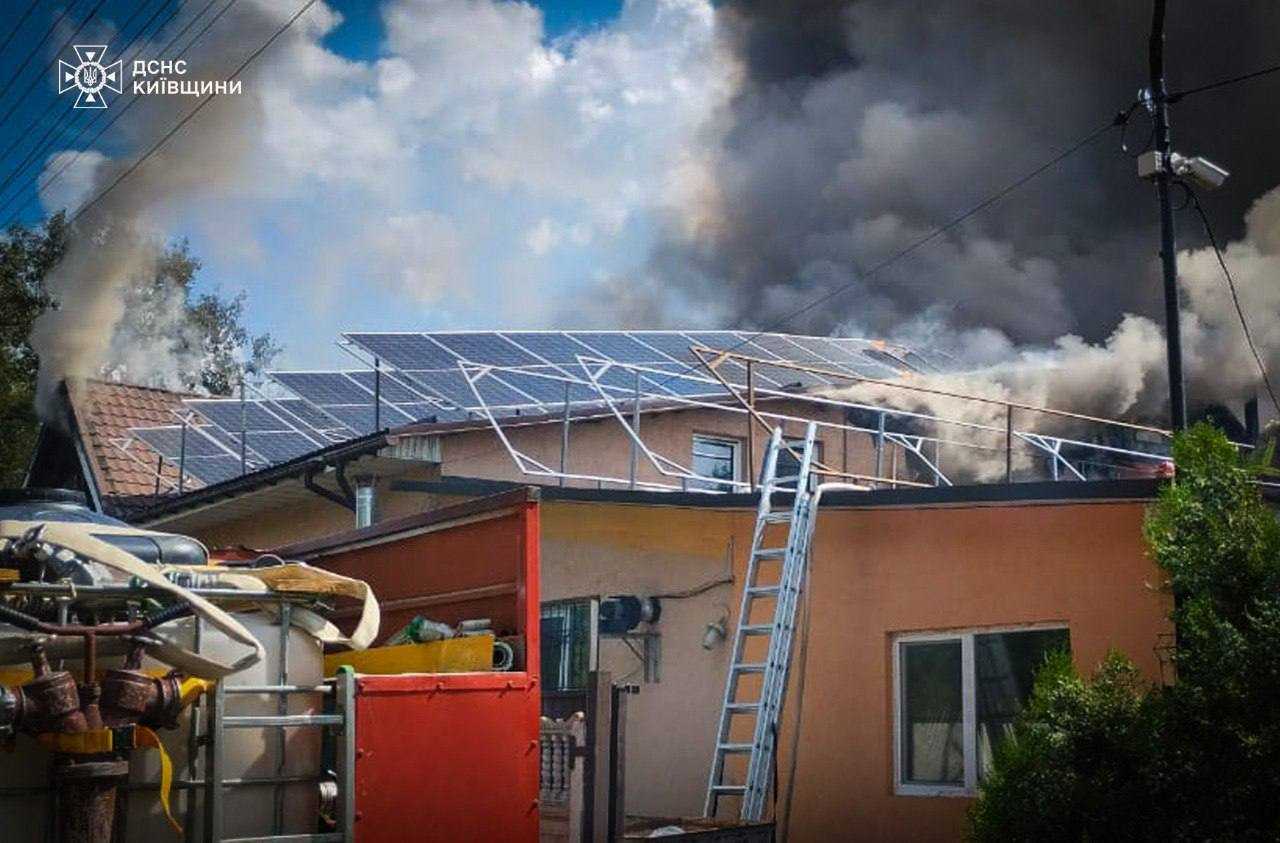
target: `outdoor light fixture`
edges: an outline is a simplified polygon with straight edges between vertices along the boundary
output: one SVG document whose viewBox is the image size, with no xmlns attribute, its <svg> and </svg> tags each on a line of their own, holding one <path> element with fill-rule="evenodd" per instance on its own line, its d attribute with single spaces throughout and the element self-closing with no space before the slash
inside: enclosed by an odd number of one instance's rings
<svg viewBox="0 0 1280 843">
<path fill-rule="evenodd" d="M 1228 171 L 1200 156 L 1188 157 L 1175 152 L 1168 155 L 1168 173 L 1191 182 L 1193 186 L 1207 190 L 1218 189 L 1230 175 Z M 1149 151 L 1138 157 L 1138 174 L 1140 178 L 1153 178 L 1163 170 L 1163 156 L 1157 151 Z"/>
<path fill-rule="evenodd" d="M 707 650 L 712 650 L 726 639 L 728 618 L 727 614 L 722 614 L 717 620 L 706 625 L 702 643 L 702 647 Z"/>
</svg>

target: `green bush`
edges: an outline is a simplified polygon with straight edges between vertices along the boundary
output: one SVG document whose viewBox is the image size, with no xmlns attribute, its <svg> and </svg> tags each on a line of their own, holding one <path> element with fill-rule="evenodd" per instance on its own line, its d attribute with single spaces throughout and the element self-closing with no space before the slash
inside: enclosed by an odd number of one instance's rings
<svg viewBox="0 0 1280 843">
<path fill-rule="evenodd" d="M 1202 424 L 1174 439 L 1175 479 L 1163 488 L 1143 527 L 1150 554 L 1165 573 L 1176 601 L 1172 616 L 1178 633 L 1172 656 L 1177 678 L 1168 686 L 1145 682 L 1128 659 L 1113 651 L 1087 683 L 1077 674 L 1067 654 L 1051 655 L 1038 672 L 1031 700 L 1001 748 L 969 814 L 969 837 L 976 841 L 1047 840 L 1280 840 L 1280 526 L 1254 481 L 1270 455 L 1243 465 L 1232 445 L 1217 430 Z"/>
</svg>

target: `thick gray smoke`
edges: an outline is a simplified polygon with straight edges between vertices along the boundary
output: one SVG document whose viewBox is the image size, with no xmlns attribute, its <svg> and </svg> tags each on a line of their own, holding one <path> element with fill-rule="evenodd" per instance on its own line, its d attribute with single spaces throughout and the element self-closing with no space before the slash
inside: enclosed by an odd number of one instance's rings
<svg viewBox="0 0 1280 843">
<path fill-rule="evenodd" d="M 742 65 L 742 85 L 718 124 L 706 201 L 681 210 L 651 262 L 651 273 L 681 298 L 712 309 L 720 322 L 760 329 L 841 285 L 854 283 L 842 296 L 787 323 L 785 331 L 850 333 L 910 340 L 930 335 L 972 367 L 996 366 L 981 376 L 1015 397 L 1086 412 L 1164 418 L 1163 340 L 1155 323 L 1160 307 L 1155 196 L 1119 148 L 1119 133 L 1109 135 L 1026 187 L 867 281 L 859 275 L 1088 133 L 1131 102 L 1145 81 L 1149 2 L 1024 3 L 1019 0 L 883 0 L 776 2 L 746 0 L 719 8 L 721 32 Z M 1275 77 L 1185 100 L 1173 111 L 1175 147 L 1208 156 L 1233 171 L 1227 187 L 1204 199 L 1222 240 L 1239 240 L 1228 259 L 1275 268 L 1273 247 L 1280 230 L 1275 212 L 1260 207 L 1245 230 L 1245 210 L 1280 181 L 1280 157 L 1273 153 Z M 1280 7 L 1273 3 L 1174 4 L 1167 39 L 1173 91 L 1273 63 Z M 1240 399 L 1258 383 L 1212 255 L 1198 252 L 1182 260 L 1192 403 Z M 1280 364 L 1274 274 L 1237 265 L 1243 292 L 1273 364 Z M 1189 209 L 1179 215 L 1183 249 L 1205 243 L 1200 223 Z M 1131 145 L 1143 146 L 1151 124 L 1138 112 L 1127 130 Z"/>
<path fill-rule="evenodd" d="M 188 371 L 200 361 L 177 359 L 170 345 L 132 335 L 122 328 L 123 289 L 154 271 L 166 231 L 163 216 L 196 195 L 207 198 L 238 186 L 243 177 L 242 160 L 251 155 L 261 113 L 255 67 L 243 74 L 243 94 L 218 97 L 130 173 L 135 161 L 200 102 L 194 96 L 144 96 L 120 123 L 133 154 L 115 160 L 98 158 L 83 200 L 103 196 L 80 213 L 68 252 L 46 281 L 57 306 L 38 318 L 31 338 L 41 360 L 37 402 L 41 413 L 56 418 L 51 401 L 62 379 L 102 374 L 107 361 L 131 382 L 178 386 L 178 371 Z M 204 35 L 199 49 L 184 57 L 190 62 L 184 80 L 226 80 L 256 46 L 280 26 L 287 11 L 262 3 L 241 2 Z M 173 60 L 184 41 L 175 46 L 173 55 L 160 55 L 160 45 L 186 20 L 185 15 L 138 54 L 144 59 Z M 175 299 L 168 308 L 157 308 L 157 318 L 185 319 L 181 302 Z M 125 92 L 111 107 L 124 108 L 130 95 L 130 76 L 126 67 Z M 183 329 L 176 325 L 174 330 L 151 333 L 172 336 Z M 283 39 L 301 38 L 291 30 Z"/>
</svg>

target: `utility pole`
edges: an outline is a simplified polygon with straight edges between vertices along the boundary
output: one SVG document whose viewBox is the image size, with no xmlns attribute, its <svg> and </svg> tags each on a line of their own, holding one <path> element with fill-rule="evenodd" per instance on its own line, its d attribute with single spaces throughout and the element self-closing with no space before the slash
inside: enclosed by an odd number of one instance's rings
<svg viewBox="0 0 1280 843">
<path fill-rule="evenodd" d="M 1186 428 L 1186 406 L 1182 368 L 1179 292 L 1177 282 L 1177 262 L 1173 211 L 1170 199 L 1171 163 L 1171 139 L 1168 119 L 1167 94 L 1164 76 L 1164 61 L 1166 0 L 1154 0 L 1153 17 L 1149 43 L 1150 84 L 1147 107 L 1151 110 L 1154 122 L 1154 142 L 1160 165 L 1155 177 L 1161 220 L 1161 254 L 1163 274 L 1168 367 L 1172 430 L 1177 432 Z"/>
</svg>

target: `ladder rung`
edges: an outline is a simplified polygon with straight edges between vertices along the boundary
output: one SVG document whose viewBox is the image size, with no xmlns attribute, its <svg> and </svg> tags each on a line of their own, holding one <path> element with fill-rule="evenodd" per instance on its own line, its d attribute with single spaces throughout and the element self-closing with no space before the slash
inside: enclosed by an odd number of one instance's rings
<svg viewBox="0 0 1280 843">
<path fill-rule="evenodd" d="M 745 635 L 765 635 L 770 634 L 773 628 L 771 624 L 747 624 L 739 627 L 739 631 Z"/>
<path fill-rule="evenodd" d="M 745 793 L 747 789 L 745 785 L 722 785 L 716 785 L 712 788 L 714 792 L 721 793 Z"/>
<path fill-rule="evenodd" d="M 722 743 L 717 745 L 718 749 L 726 753 L 747 753 L 751 752 L 753 748 L 753 744 L 749 743 Z"/>
<path fill-rule="evenodd" d="M 792 514 L 790 510 L 776 512 L 770 512 L 765 514 L 764 521 L 771 524 L 780 523 L 786 523 L 790 521 Z"/>
<path fill-rule="evenodd" d="M 733 666 L 733 670 L 740 673 L 763 673 L 766 667 L 766 663 L 741 663 Z"/>
<path fill-rule="evenodd" d="M 766 548 L 758 549 L 755 553 L 756 558 L 780 558 L 785 557 L 787 550 L 786 546 L 776 548 Z"/>
<path fill-rule="evenodd" d="M 735 702 L 727 704 L 726 709 L 732 712 L 739 712 L 754 711 L 759 709 L 761 703 L 755 702 Z"/>
<path fill-rule="evenodd" d="M 788 475 L 786 476 L 779 476 L 774 478 L 774 483 L 779 484 L 793 482 L 800 480 L 800 475 Z"/>
<path fill-rule="evenodd" d="M 754 586 L 747 589 L 747 593 L 752 596 L 776 596 L 780 591 L 781 587 L 778 585 L 768 585 L 766 586 Z"/>
</svg>

